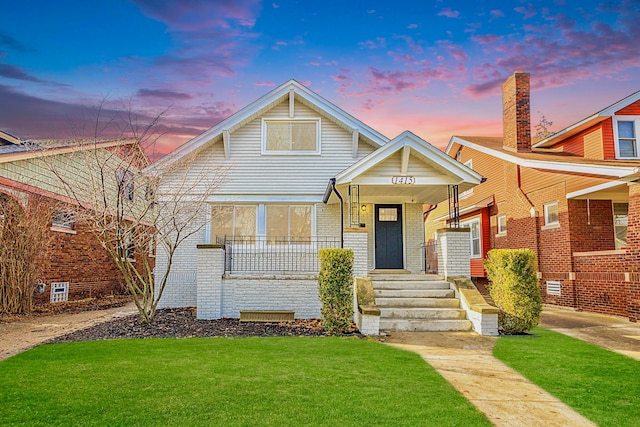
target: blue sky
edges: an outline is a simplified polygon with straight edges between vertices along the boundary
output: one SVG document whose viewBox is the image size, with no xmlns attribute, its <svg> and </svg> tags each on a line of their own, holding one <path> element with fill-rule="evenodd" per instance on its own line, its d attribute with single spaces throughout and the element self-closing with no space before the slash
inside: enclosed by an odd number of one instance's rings
<svg viewBox="0 0 640 427">
<path fill-rule="evenodd" d="M 165 152 L 198 134 L 292 77 L 391 138 L 408 129 L 441 148 L 452 135 L 501 135 L 500 85 L 516 68 L 532 73 L 532 123 L 538 122 L 541 112 L 554 123 L 552 130 L 559 130 L 640 89 L 640 0 L 615 2 L 582 0 L 528 1 L 256 1 L 142 0 L 26 1 L 3 4 L 0 42 L 0 127 L 24 138 L 69 138 L 92 126 L 91 110 L 102 102 L 105 113 L 122 108 L 123 102 L 147 118 L 165 110 L 159 150 Z"/>
</svg>

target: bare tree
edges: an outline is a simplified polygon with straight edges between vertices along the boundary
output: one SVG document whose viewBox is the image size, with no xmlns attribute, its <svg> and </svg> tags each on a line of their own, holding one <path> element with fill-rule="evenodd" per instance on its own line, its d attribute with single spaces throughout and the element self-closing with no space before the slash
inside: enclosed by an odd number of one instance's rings
<svg viewBox="0 0 640 427">
<path fill-rule="evenodd" d="M 15 314 L 27 313 L 31 310 L 34 287 L 42 265 L 46 248 L 50 238 L 49 228 L 50 218 L 50 209 L 43 197 L 21 193 L 15 197 L 5 194 L 0 194 L 0 312 Z"/>
<path fill-rule="evenodd" d="M 534 136 L 538 138 L 547 138 L 555 133 L 551 129 L 553 122 L 548 120 L 545 115 L 538 111 L 538 114 L 540 114 L 540 118 L 538 123 L 534 126 L 536 131 Z"/>
<path fill-rule="evenodd" d="M 151 152 L 161 134 L 157 130 L 164 112 L 150 119 L 133 113 L 129 106 L 118 112 L 106 114 L 102 103 L 95 112 L 93 137 L 74 139 L 72 150 L 66 155 L 51 156 L 46 154 L 52 147 L 33 147 L 42 151 L 42 159 L 59 184 L 59 192 L 68 197 L 76 219 L 87 225 L 116 265 L 145 323 L 152 321 L 170 275 L 174 253 L 189 237 L 201 230 L 204 225 L 195 220 L 208 208 L 206 201 L 227 175 L 221 168 L 214 173 L 190 172 L 195 157 L 179 162 L 183 179 L 164 200 L 157 200 L 157 186 L 165 175 L 175 173 L 171 168 L 165 168 L 160 172 L 150 166 L 145 151 Z M 154 271 L 154 253 L 157 244 L 168 257 L 161 271 Z M 114 136 L 106 139 L 101 136 L 106 133 Z"/>
</svg>

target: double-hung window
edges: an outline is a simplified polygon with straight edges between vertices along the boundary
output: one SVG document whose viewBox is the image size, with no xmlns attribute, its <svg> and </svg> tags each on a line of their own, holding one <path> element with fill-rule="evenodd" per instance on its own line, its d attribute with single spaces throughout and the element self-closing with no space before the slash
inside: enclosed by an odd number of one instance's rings
<svg viewBox="0 0 640 427">
<path fill-rule="evenodd" d="M 290 243 L 309 243 L 311 238 L 312 232 L 311 222 L 312 216 L 312 207 L 307 205 L 266 205 L 266 236 L 269 244 Z"/>
<path fill-rule="evenodd" d="M 471 258 L 482 258 L 481 244 L 480 221 L 480 217 L 469 221 L 461 222 L 460 225 L 463 228 L 470 228 L 470 248 Z"/>
<path fill-rule="evenodd" d="M 507 230 L 507 219 L 506 215 L 502 214 L 504 215 L 498 215 L 497 218 L 497 230 L 498 234 L 506 234 Z"/>
<path fill-rule="evenodd" d="M 544 204 L 544 214 L 545 226 L 554 226 L 559 225 L 558 202 L 554 201 L 549 203 Z"/>
<path fill-rule="evenodd" d="M 120 167 L 117 171 L 117 186 L 120 197 L 124 200 L 131 202 L 133 202 L 134 198 L 134 175 L 132 171 L 126 170 Z"/>
<path fill-rule="evenodd" d="M 628 203 L 613 203 L 613 218 L 614 222 L 615 244 L 615 249 L 620 249 L 626 247 L 627 236 L 628 214 Z"/>
<path fill-rule="evenodd" d="M 246 241 L 255 238 L 256 234 L 257 205 L 238 205 L 234 206 L 214 205 L 211 211 L 211 220 L 212 242 L 220 242 L 233 239 L 237 241 Z"/>
<path fill-rule="evenodd" d="M 640 158 L 640 149 L 638 137 L 638 133 L 640 126 L 640 117 L 628 116 L 618 116 L 614 118 L 614 132 L 616 144 L 615 147 L 616 157 L 622 159 L 635 159 Z"/>
<path fill-rule="evenodd" d="M 264 119 L 262 132 L 263 136 L 262 154 L 320 154 L 320 120 L 275 120 Z"/>
</svg>

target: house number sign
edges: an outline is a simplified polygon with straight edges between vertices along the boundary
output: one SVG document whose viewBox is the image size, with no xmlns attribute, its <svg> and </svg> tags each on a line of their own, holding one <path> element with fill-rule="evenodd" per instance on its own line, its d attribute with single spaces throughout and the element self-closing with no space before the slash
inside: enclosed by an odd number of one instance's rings
<svg viewBox="0 0 640 427">
<path fill-rule="evenodd" d="M 416 180 L 414 176 L 393 176 L 391 179 L 392 184 L 415 184 Z"/>
</svg>

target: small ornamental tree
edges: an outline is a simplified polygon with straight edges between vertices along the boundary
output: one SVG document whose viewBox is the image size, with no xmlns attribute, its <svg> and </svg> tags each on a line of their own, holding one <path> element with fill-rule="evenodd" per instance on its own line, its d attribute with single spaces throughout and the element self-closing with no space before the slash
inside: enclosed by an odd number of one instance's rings
<svg viewBox="0 0 640 427">
<path fill-rule="evenodd" d="M 328 332 L 335 333 L 341 333 L 349 330 L 353 313 L 353 290 L 352 286 L 353 280 L 352 272 L 354 255 L 352 249 L 342 249 L 332 248 L 330 249 L 321 249 L 318 254 L 321 266 L 319 277 L 319 294 L 322 305 L 321 311 L 323 328 Z"/>
<path fill-rule="evenodd" d="M 542 305 L 542 300 L 538 280 L 536 276 L 536 255 L 531 249 L 495 249 L 488 252 L 484 265 L 490 282 L 489 291 L 492 298 L 501 311 L 499 318 L 499 327 L 507 334 L 521 333 L 529 330 L 538 324 Z"/>
</svg>

